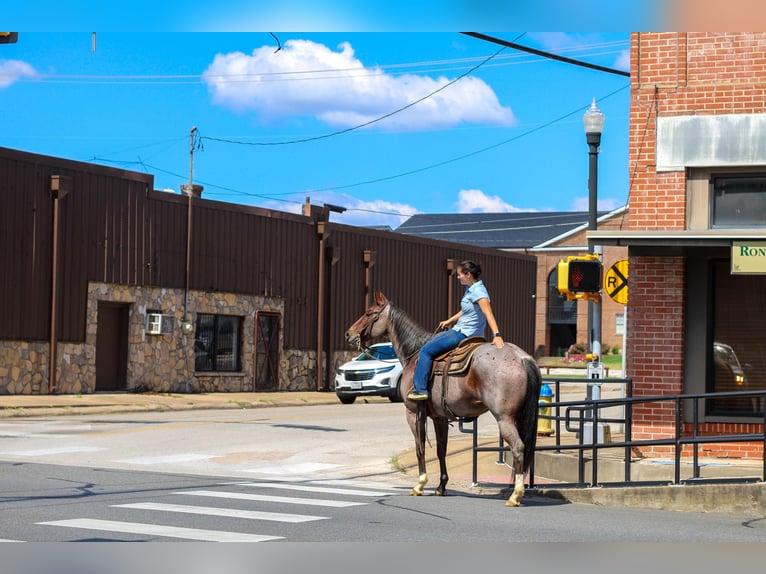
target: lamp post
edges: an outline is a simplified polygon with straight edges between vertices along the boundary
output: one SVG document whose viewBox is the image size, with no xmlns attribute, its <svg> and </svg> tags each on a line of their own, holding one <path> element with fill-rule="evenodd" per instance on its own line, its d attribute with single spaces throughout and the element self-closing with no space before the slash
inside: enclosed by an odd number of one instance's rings
<svg viewBox="0 0 766 574">
<path fill-rule="evenodd" d="M 598 172 L 598 155 L 604 121 L 604 115 L 597 106 L 594 98 L 583 118 L 584 128 L 589 151 L 589 177 L 588 181 L 589 197 L 589 208 L 588 231 L 595 231 L 597 227 L 597 210 L 598 188 L 597 184 Z M 602 313 L 600 293 L 597 301 L 588 300 L 588 328 L 590 348 L 593 362 L 589 363 L 588 379 L 603 379 L 603 366 L 601 362 L 601 333 Z M 600 400 L 600 383 L 588 384 L 589 397 L 594 400 Z M 589 239 L 589 252 L 601 256 L 602 251 L 601 246 L 594 246 Z M 595 431 L 592 436 L 597 436 Z"/>
</svg>

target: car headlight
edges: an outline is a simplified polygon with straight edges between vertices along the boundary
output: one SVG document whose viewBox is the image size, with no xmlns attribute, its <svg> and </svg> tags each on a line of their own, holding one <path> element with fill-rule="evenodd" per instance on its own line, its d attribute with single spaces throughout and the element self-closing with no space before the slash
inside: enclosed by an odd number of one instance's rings
<svg viewBox="0 0 766 574">
<path fill-rule="evenodd" d="M 380 368 L 375 371 L 378 374 L 380 374 L 392 371 L 395 367 L 395 365 L 390 365 L 392 366 Z"/>
</svg>

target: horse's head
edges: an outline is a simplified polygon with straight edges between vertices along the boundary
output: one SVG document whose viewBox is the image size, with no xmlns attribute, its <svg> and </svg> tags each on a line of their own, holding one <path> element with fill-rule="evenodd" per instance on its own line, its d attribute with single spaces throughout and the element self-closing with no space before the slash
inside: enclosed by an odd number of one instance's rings
<svg viewBox="0 0 766 574">
<path fill-rule="evenodd" d="M 375 301 L 366 311 L 347 331 L 345 335 L 348 342 L 352 345 L 360 349 L 370 341 L 384 337 L 387 331 L 389 309 L 390 309 L 388 300 L 383 294 L 378 292 L 374 295 Z"/>
</svg>

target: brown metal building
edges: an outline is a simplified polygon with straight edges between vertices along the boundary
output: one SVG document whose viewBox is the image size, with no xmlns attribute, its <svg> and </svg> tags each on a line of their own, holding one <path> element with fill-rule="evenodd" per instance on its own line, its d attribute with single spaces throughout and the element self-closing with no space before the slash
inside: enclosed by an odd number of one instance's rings
<svg viewBox="0 0 766 574">
<path fill-rule="evenodd" d="M 351 355 L 343 336 L 347 327 L 362 313 L 373 291 L 380 290 L 425 327 L 435 326 L 455 310 L 462 292 L 454 276 L 454 263 L 467 258 L 480 260 L 504 337 L 532 353 L 534 342 L 536 265 L 534 257 L 330 223 L 329 209 L 308 205 L 300 215 L 155 191 L 151 175 L 0 148 L 0 252 L 3 274 L 0 285 L 0 394 L 33 394 L 131 390 L 174 392 L 286 390 L 330 390 L 335 367 Z"/>
</svg>

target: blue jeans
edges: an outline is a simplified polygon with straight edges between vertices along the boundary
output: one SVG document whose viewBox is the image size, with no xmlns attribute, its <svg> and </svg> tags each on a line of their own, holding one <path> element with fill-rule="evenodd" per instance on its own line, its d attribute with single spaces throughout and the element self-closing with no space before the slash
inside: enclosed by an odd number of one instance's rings
<svg viewBox="0 0 766 574">
<path fill-rule="evenodd" d="M 456 347 L 466 337 L 461 332 L 450 329 L 437 335 L 429 341 L 421 348 L 414 375 L 414 384 L 415 390 L 422 392 L 427 392 L 428 380 L 431 370 L 434 358 Z"/>
</svg>

